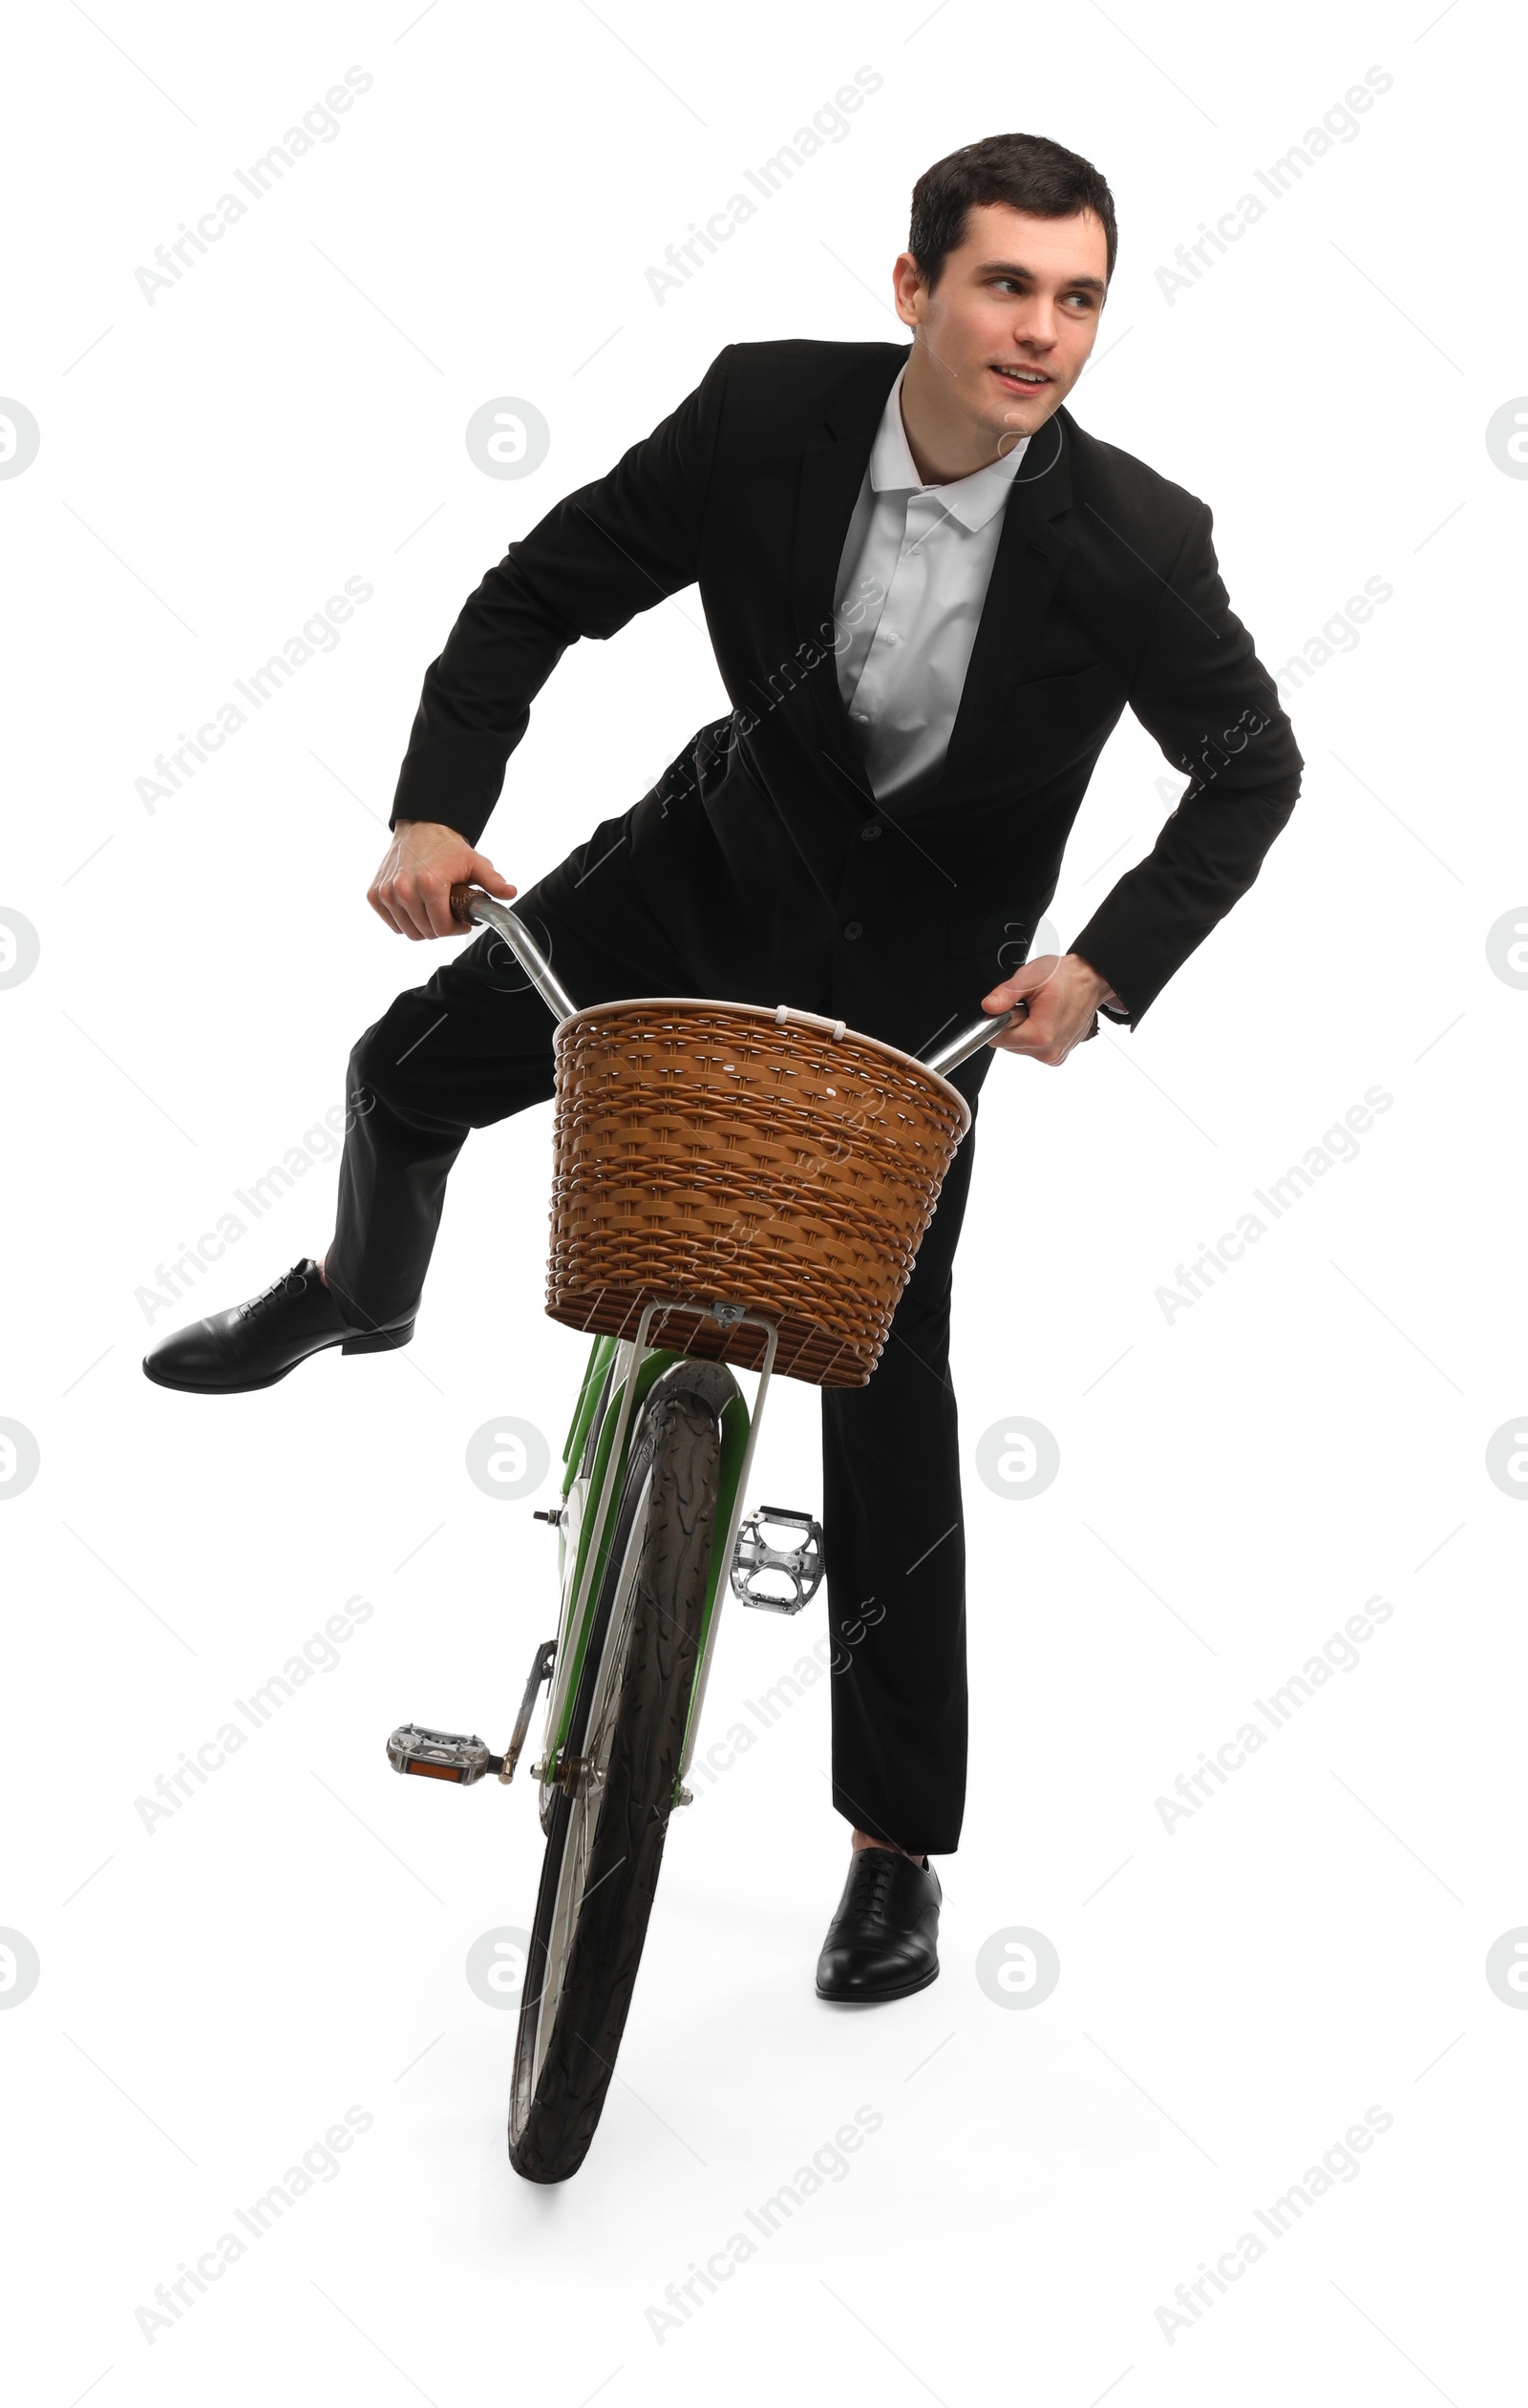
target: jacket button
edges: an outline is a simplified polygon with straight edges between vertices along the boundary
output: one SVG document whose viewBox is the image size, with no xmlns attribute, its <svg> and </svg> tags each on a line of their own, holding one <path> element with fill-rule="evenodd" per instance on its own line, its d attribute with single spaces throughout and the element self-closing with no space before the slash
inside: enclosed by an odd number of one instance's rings
<svg viewBox="0 0 1528 2408">
<path fill-rule="evenodd" d="M 883 833 L 881 825 L 876 822 L 871 822 L 864 826 L 860 832 L 861 841 L 868 842 L 880 837 Z"/>
<path fill-rule="evenodd" d="M 859 939 L 862 933 L 862 924 L 857 920 L 850 920 L 845 925 L 842 932 L 845 939 L 851 940 Z"/>
</svg>

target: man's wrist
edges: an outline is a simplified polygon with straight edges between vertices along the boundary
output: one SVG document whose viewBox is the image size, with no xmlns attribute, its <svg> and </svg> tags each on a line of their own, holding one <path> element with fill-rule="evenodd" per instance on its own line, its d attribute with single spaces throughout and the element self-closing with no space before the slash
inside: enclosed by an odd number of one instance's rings
<svg viewBox="0 0 1528 2408">
<path fill-rule="evenodd" d="M 1121 1000 L 1114 992 L 1109 981 L 1082 955 L 1074 952 L 1069 957 L 1088 973 L 1097 991 L 1093 999 L 1095 1006 L 1105 1006 L 1123 1011 L 1125 1007 Z"/>
</svg>

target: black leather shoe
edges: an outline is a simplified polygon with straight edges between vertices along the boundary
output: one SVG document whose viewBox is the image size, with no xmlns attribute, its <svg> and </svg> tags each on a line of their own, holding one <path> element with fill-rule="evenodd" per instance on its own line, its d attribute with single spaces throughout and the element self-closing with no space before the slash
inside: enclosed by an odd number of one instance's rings
<svg viewBox="0 0 1528 2408">
<path fill-rule="evenodd" d="M 346 1355 L 386 1351 L 410 1342 L 414 1320 L 386 1327 L 359 1330 L 345 1320 L 336 1299 L 320 1278 L 316 1261 L 306 1257 L 253 1299 L 164 1337 L 142 1360 L 146 1377 L 166 1387 L 200 1393 L 227 1393 L 262 1388 L 274 1384 L 312 1354 L 338 1344 Z"/>
<path fill-rule="evenodd" d="M 868 1847 L 854 1851 L 848 1877 L 817 1963 L 816 1988 L 819 1998 L 871 2003 L 907 1996 L 930 1984 L 938 1975 L 937 1933 L 942 1890 L 931 1866 L 919 1867 L 910 1857 L 887 1848 Z"/>
</svg>

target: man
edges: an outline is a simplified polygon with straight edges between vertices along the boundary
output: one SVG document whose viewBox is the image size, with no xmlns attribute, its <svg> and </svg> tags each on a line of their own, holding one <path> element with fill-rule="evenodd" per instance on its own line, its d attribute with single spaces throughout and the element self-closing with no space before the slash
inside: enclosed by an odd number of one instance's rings
<svg viewBox="0 0 1528 2408">
<path fill-rule="evenodd" d="M 1303 757 L 1217 572 L 1209 508 L 1127 454 L 1086 434 L 1063 405 L 1092 352 L 1117 247 L 1112 195 L 1092 164 L 1046 138 L 1012 135 L 970 144 L 921 177 L 893 291 L 912 345 L 779 342 L 728 346 L 692 393 L 606 476 L 562 501 L 482 580 L 425 678 L 371 904 L 410 941 L 453 936 L 452 882 L 516 896 L 478 845 L 536 694 L 564 650 L 697 581 L 732 714 L 700 730 L 633 809 L 604 823 L 519 902 L 580 1004 L 656 992 L 801 1005 L 917 1052 L 977 1008 L 1028 1010 L 954 1075 L 973 1108 L 996 1048 L 1057 1067 L 1109 1017 L 1131 1026 L 1249 885 L 1296 801 Z M 966 1729 L 964 1560 L 956 1405 L 947 1375 L 951 1267 L 973 1161 L 974 1127 L 957 1156 L 869 1384 L 823 1393 L 824 1536 L 833 1635 L 833 1804 L 853 1827 L 852 1866 L 817 1970 L 819 1996 L 860 2000 L 906 1996 L 937 1975 L 938 1854 L 955 1849 L 963 1814 Z M 468 1131 L 552 1095 L 551 1019 L 500 941 L 485 935 L 390 1010 L 357 1046 L 334 1241 L 255 1299 L 160 1341 L 144 1362 L 151 1379 L 207 1394 L 268 1384 L 321 1348 L 376 1352 L 409 1341 L 451 1166 Z M 1064 955 L 1025 961 L 1097 756 L 1127 703 L 1190 784 L 1149 855 L 1121 877 Z M 601 731 L 589 757 L 619 752 Z"/>
</svg>

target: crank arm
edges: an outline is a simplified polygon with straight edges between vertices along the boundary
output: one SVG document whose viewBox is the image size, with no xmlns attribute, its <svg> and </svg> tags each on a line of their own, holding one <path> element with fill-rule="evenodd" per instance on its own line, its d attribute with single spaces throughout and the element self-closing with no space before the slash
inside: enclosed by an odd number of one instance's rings
<svg viewBox="0 0 1528 2408">
<path fill-rule="evenodd" d="M 522 1699 L 509 1745 L 497 1770 L 499 1782 L 506 1785 L 511 1781 L 527 1736 L 539 1690 L 551 1674 L 557 1644 L 555 1638 L 542 1643 L 538 1651 Z"/>
</svg>

